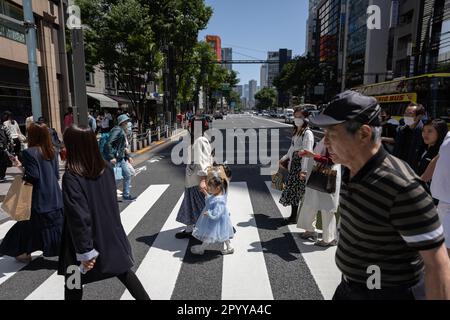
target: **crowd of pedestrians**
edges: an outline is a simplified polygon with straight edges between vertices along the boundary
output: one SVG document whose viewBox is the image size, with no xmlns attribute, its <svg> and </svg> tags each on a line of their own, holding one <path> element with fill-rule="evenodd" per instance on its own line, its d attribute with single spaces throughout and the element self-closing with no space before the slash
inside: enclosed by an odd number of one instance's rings
<svg viewBox="0 0 450 320">
<path fill-rule="evenodd" d="M 334 295 L 334 300 L 433 299 L 450 299 L 450 135 L 446 122 L 441 119 L 429 119 L 425 107 L 413 102 L 406 108 L 403 117 L 398 121 L 374 99 L 353 91 L 346 91 L 333 98 L 320 115 L 311 118 L 308 111 L 298 108 L 294 112 L 294 127 L 288 152 L 280 159 L 279 164 L 287 173 L 280 200 L 281 205 L 291 207 L 291 214 L 284 224 L 295 224 L 304 231 L 299 237 L 322 247 L 336 246 L 336 263 L 343 275 Z M 43 118 L 36 122 L 28 121 L 25 136 L 10 112 L 3 114 L 0 130 L 0 180 L 5 178 L 6 167 L 14 165 L 22 168 L 24 181 L 33 186 L 30 220 L 16 222 L 0 244 L 0 254 L 14 257 L 21 262 L 31 262 L 31 252 L 42 251 L 45 257 L 59 256 L 58 273 L 69 279 L 68 266 L 80 265 L 82 284 L 117 277 L 137 300 L 148 300 L 149 296 L 132 270 L 134 262 L 130 244 L 121 222 L 116 184 L 123 179 L 122 200 L 135 201 L 131 191 L 133 164 L 129 146 L 132 130 L 132 118 L 124 113 L 113 116 L 108 112 L 88 115 L 89 126 L 76 126 L 73 120 L 73 110 L 69 109 L 64 118 L 65 131 L 61 142 L 55 129 L 48 127 Z M 210 244 L 219 243 L 223 245 L 222 254 L 233 254 L 232 240 L 235 234 L 227 203 L 231 172 L 227 166 L 216 164 L 207 132 L 209 122 L 188 112 L 186 116 L 191 143 L 187 156 L 184 198 L 175 220 L 187 226 L 175 236 L 179 239 L 193 237 L 202 243 L 191 247 L 193 255 L 202 255 Z M 65 299 L 82 300 L 83 288 L 70 288 L 65 284 Z M 61 188 L 59 184 L 59 155 L 65 149 L 65 170 Z M 324 138 L 316 143 L 311 126 L 324 128 Z M 374 266 L 380 275 L 373 288 L 367 283 Z M 321 218 L 322 239 L 316 229 L 319 213 Z"/>
</svg>

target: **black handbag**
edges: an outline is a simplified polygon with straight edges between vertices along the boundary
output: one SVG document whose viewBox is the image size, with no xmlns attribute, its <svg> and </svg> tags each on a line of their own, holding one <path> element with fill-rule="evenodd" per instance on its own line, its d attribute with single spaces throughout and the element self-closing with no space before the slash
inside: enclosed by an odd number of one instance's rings
<svg viewBox="0 0 450 320">
<path fill-rule="evenodd" d="M 313 168 L 310 176 L 307 182 L 306 186 L 317 191 L 330 194 L 335 193 L 336 187 L 337 171 L 332 169 L 332 167 L 326 165 L 320 164 L 316 164 Z"/>
</svg>

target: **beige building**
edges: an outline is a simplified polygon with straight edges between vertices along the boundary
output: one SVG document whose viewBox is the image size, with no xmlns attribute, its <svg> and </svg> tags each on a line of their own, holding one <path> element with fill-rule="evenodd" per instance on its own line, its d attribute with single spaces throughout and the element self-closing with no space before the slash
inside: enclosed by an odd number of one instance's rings
<svg viewBox="0 0 450 320">
<path fill-rule="evenodd" d="M 62 116 L 69 105 L 70 98 L 68 89 L 67 62 L 64 41 L 64 32 L 65 24 L 60 17 L 63 13 L 60 0 L 33 0 L 32 2 L 37 28 L 37 59 L 38 63 L 42 105 L 42 113 L 51 126 L 60 131 Z M 31 101 L 28 74 L 28 59 L 25 32 L 25 28 L 13 22 L 14 20 L 23 21 L 22 0 L 0 0 L 0 113 L 9 110 L 14 114 L 18 122 L 23 124 L 26 116 L 31 112 Z"/>
</svg>

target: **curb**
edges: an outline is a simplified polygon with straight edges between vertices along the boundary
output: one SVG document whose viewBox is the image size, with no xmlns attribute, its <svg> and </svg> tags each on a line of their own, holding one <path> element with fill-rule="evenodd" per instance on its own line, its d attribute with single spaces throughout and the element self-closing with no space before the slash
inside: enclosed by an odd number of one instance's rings
<svg viewBox="0 0 450 320">
<path fill-rule="evenodd" d="M 131 157 L 134 158 L 149 152 L 158 147 L 169 142 L 171 142 L 178 137 L 186 133 L 188 131 L 185 129 L 183 129 L 183 131 L 169 138 L 166 138 L 162 140 L 158 141 L 154 143 L 153 142 L 151 146 L 146 147 L 131 154 Z"/>
</svg>

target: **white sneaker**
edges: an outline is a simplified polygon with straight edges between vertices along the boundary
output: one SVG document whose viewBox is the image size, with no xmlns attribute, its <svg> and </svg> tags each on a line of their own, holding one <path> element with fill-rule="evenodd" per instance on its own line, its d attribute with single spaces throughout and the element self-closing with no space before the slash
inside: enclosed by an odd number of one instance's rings
<svg viewBox="0 0 450 320">
<path fill-rule="evenodd" d="M 232 248 L 226 248 L 228 249 L 224 249 L 221 251 L 222 255 L 227 255 L 232 254 L 234 253 L 234 249 Z"/>
<path fill-rule="evenodd" d="M 191 247 L 191 253 L 195 254 L 196 255 L 202 255 L 204 254 L 204 250 L 201 245 L 196 245 Z"/>
</svg>

